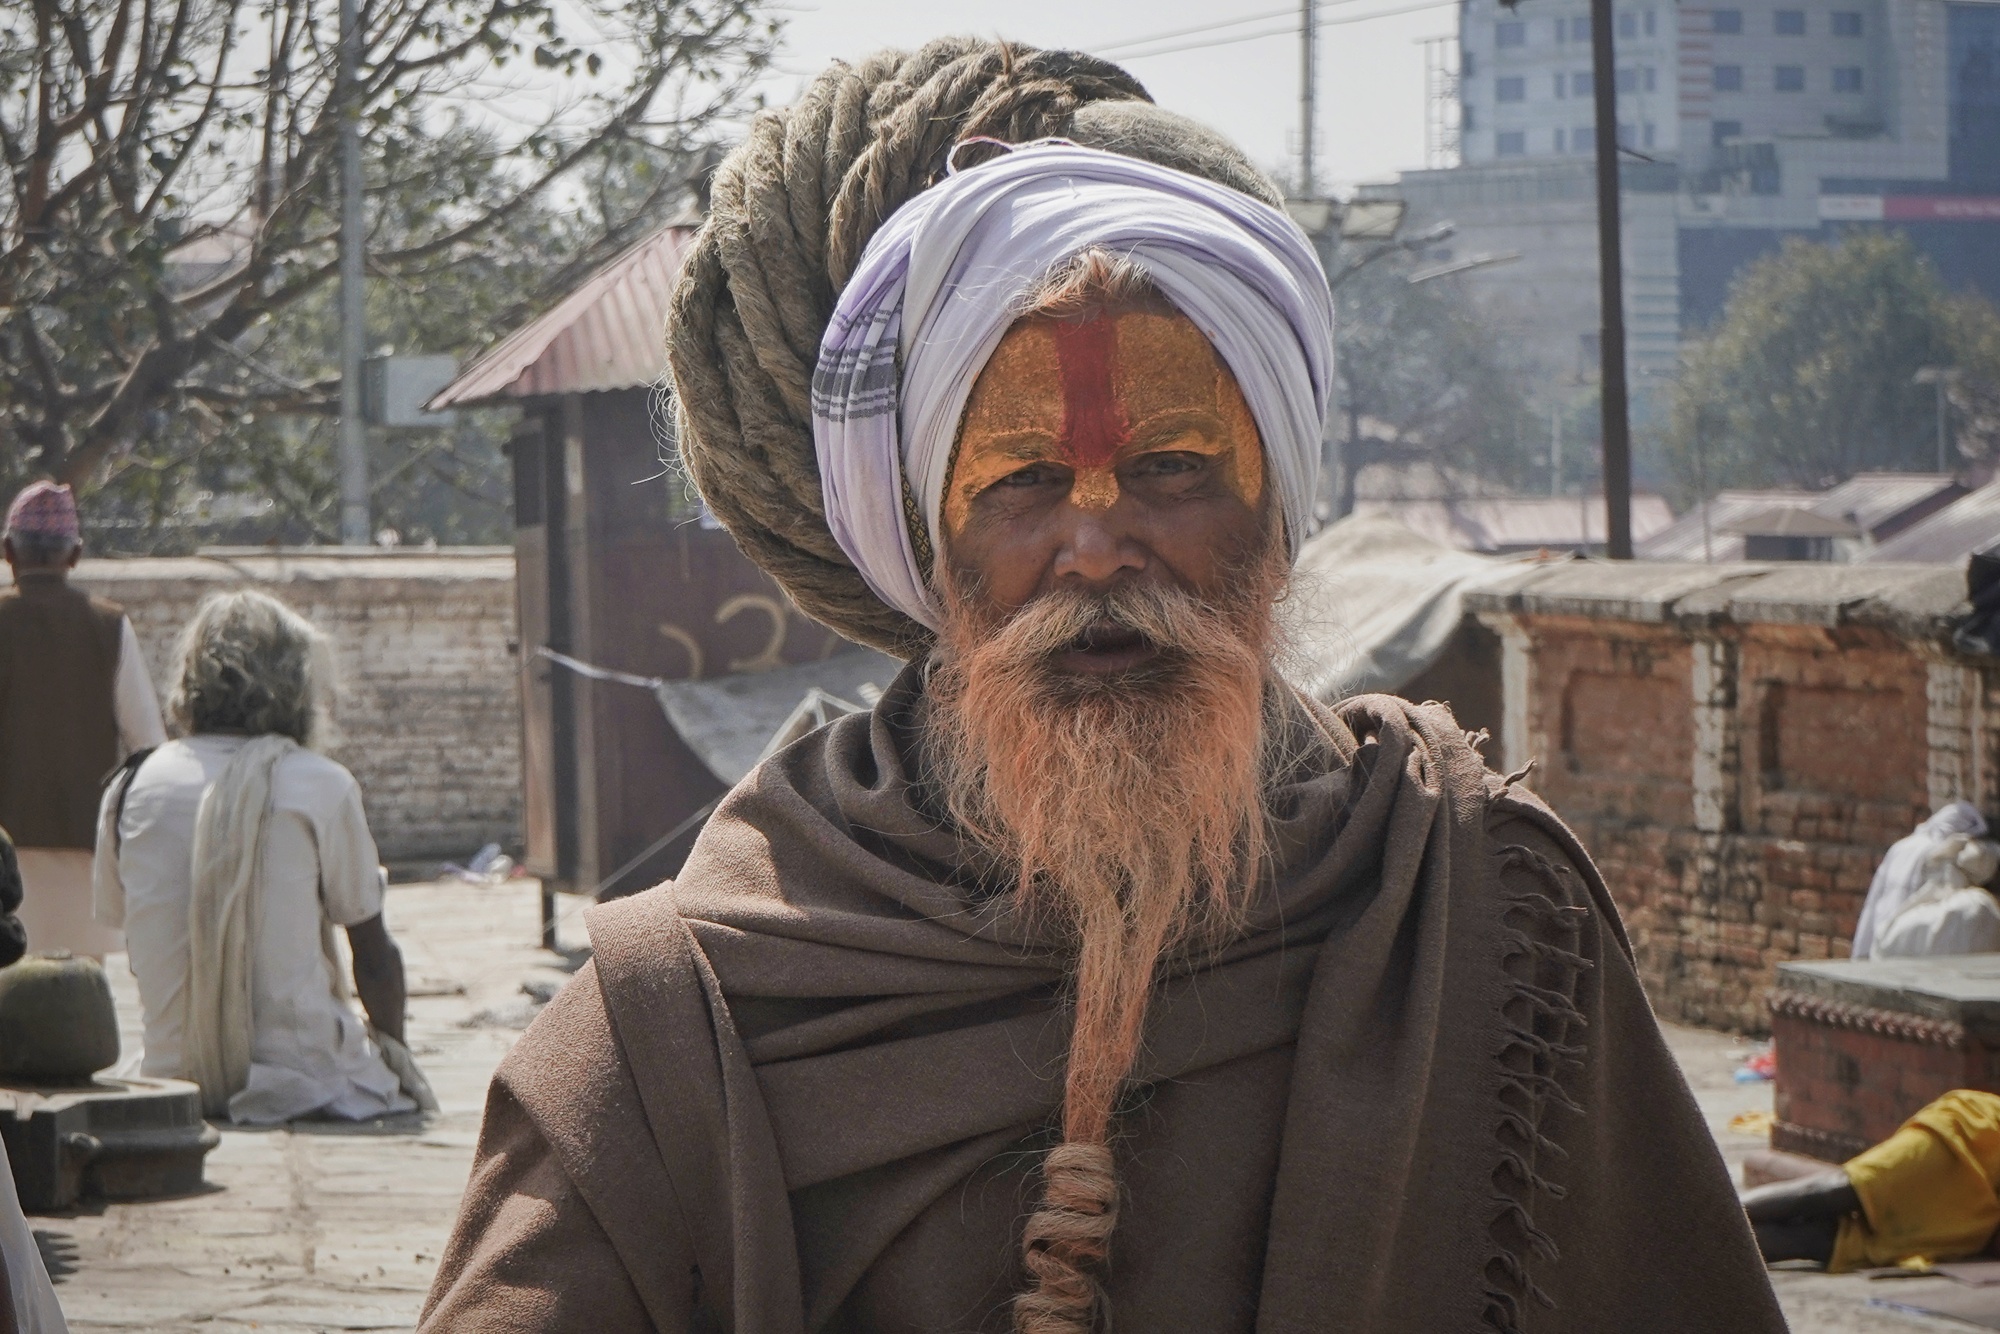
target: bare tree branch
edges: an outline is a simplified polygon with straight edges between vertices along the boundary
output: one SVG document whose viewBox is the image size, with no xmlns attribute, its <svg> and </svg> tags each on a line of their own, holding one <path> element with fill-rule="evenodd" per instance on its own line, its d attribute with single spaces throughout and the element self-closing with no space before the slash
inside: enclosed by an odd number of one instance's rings
<svg viewBox="0 0 2000 1334">
<path fill-rule="evenodd" d="M 237 457 L 241 424 L 289 413 L 320 414 L 337 387 L 323 358 L 329 289 L 336 272 L 337 12 L 326 0 L 24 0 L 19 19 L 0 27 L 0 59 L 23 77 L 0 111 L 0 483 L 39 470 L 85 485 L 144 486 L 149 513 L 172 508 L 160 490 L 183 484 L 194 462 L 149 469 L 131 460 L 156 447 L 181 460 Z M 617 248 L 676 202 L 704 147 L 728 132 L 776 38 L 757 0 L 370 0 L 362 6 L 363 70 L 355 91 L 367 155 L 371 276 L 389 280 L 410 310 L 474 273 L 498 288 L 480 299 L 481 318 L 424 337 L 432 350 L 457 350 L 542 301 L 546 289 Z M 490 85 L 526 69 L 545 86 L 526 125 L 490 114 Z M 630 45 L 614 70 L 588 48 L 611 29 Z M 329 494 L 323 478 L 288 491 L 294 500 Z M 289 442 L 287 458 L 309 460 L 315 448 L 303 438 Z M 247 349 L 275 337 L 276 360 Z"/>
</svg>

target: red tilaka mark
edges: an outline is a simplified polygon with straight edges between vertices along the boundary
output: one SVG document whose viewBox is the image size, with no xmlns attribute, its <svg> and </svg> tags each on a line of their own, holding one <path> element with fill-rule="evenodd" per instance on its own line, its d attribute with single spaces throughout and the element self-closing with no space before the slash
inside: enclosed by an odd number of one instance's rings
<svg viewBox="0 0 2000 1334">
<path fill-rule="evenodd" d="M 1130 435 L 1130 425 L 1113 391 L 1116 321 L 1097 315 L 1080 322 L 1057 320 L 1054 329 L 1065 403 L 1064 452 L 1075 466 L 1094 469 L 1108 465 Z"/>
</svg>

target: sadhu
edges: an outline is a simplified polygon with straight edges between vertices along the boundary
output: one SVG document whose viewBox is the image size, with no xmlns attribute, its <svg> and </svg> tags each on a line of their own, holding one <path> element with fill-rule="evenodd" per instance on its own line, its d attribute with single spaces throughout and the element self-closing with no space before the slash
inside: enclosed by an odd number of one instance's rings
<svg viewBox="0 0 2000 1334">
<path fill-rule="evenodd" d="M 910 662 L 876 708 L 802 739 L 749 775 L 721 805 L 674 883 L 592 912 L 594 960 L 546 1010 L 495 1076 L 471 1188 L 423 1317 L 426 1330 L 1129 1331 L 1773 1330 L 1783 1325 L 1714 1145 L 1650 1015 L 1605 886 L 1569 832 L 1523 788 L 1491 773 L 1446 708 L 1373 696 L 1322 709 L 1283 683 L 1276 609 L 1310 516 L 1332 383 L 1332 300 L 1319 261 L 1266 178 L 1219 136 L 1153 106 L 1125 71 L 1076 54 L 957 39 L 832 67 L 787 111 L 762 114 L 721 169 L 666 331 L 682 452 L 707 505 L 808 614 Z"/>
</svg>

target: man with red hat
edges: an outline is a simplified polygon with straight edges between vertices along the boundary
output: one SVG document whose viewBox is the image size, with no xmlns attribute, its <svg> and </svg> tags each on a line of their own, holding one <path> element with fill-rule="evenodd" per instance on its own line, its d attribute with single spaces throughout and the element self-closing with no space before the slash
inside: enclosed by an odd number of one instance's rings
<svg viewBox="0 0 2000 1334">
<path fill-rule="evenodd" d="M 0 550 L 13 573 L 14 587 L 0 592 L 0 825 L 14 838 L 26 891 L 20 914 L 32 950 L 64 949 L 99 957 L 122 946 L 119 934 L 92 921 L 91 869 L 100 783 L 125 753 L 161 745 L 166 739 L 158 704 L 133 628 L 121 607 L 74 588 L 67 577 L 80 558 L 82 543 L 74 496 L 67 486 L 44 481 L 31 484 L 16 497 L 8 512 Z"/>
</svg>

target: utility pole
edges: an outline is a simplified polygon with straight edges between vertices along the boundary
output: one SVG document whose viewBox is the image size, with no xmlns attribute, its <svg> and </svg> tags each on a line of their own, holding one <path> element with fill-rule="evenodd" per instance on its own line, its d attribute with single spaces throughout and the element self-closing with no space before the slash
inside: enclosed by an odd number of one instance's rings
<svg viewBox="0 0 2000 1334">
<path fill-rule="evenodd" d="M 339 453 L 341 486 L 341 535 L 343 546 L 367 546 L 371 540 L 371 528 L 366 426 L 363 419 L 362 390 L 365 323 L 362 186 L 362 163 L 359 134 L 359 66 L 362 41 L 357 0 L 339 0 L 340 43 L 338 72 L 340 217 L 339 236 L 340 384 Z"/>
<path fill-rule="evenodd" d="M 1621 205 L 1613 8 L 1611 0 L 1590 0 L 1594 104 L 1596 187 L 1599 242 L 1601 325 L 1600 342 L 1601 364 L 1600 388 L 1607 542 L 1606 553 L 1611 559 L 1628 560 L 1633 557 L 1631 530 L 1631 456 L 1622 281 Z"/>
<path fill-rule="evenodd" d="M 1913 382 L 1917 384 L 1929 384 L 1935 387 L 1937 472 L 1942 475 L 1948 472 L 1948 388 L 1961 376 L 1958 368 L 1940 367 L 1923 367 L 1916 372 Z"/>
<path fill-rule="evenodd" d="M 1708 447 L 1708 430 L 1706 405 L 1696 408 L 1695 425 L 1695 436 L 1697 475 L 1703 542 L 1704 564 L 1712 564 L 1714 559 L 1711 520 L 1713 497 L 1708 490 L 1706 474 L 1706 459 Z"/>
<path fill-rule="evenodd" d="M 1316 16 L 1317 0 L 1302 0 L 1301 23 L 1302 52 L 1301 57 L 1301 149 L 1302 159 L 1299 193 L 1301 199 L 1317 198 L 1315 175 L 1314 148 L 1316 114 Z"/>
<path fill-rule="evenodd" d="M 1552 497 L 1560 494 L 1560 485 L 1562 454 L 1562 407 L 1558 405 L 1551 408 L 1550 415 L 1551 433 L 1549 451 L 1549 493 Z"/>
</svg>

